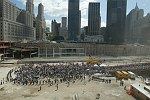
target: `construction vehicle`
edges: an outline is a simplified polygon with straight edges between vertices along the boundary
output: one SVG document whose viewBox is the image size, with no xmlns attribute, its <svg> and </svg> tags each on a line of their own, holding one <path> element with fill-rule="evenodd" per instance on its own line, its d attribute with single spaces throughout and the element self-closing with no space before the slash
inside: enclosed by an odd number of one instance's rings
<svg viewBox="0 0 150 100">
<path fill-rule="evenodd" d="M 129 78 L 135 80 L 136 76 L 133 72 L 129 71 L 128 70 Z"/>
<path fill-rule="evenodd" d="M 121 79 L 128 79 L 129 78 L 129 74 L 127 72 L 123 71 L 116 71 L 116 78 Z"/>
<path fill-rule="evenodd" d="M 89 55 L 89 59 L 86 60 L 87 64 L 97 64 L 99 65 L 103 62 L 100 60 L 98 61 L 97 59 L 93 58 L 90 56 Z"/>
<path fill-rule="evenodd" d="M 123 75 L 124 80 L 125 79 L 128 79 L 129 78 L 129 74 L 125 71 L 122 71 Z"/>
<path fill-rule="evenodd" d="M 121 79 L 123 78 L 123 73 L 120 71 L 116 71 L 115 75 L 116 73 L 116 78 Z"/>
</svg>

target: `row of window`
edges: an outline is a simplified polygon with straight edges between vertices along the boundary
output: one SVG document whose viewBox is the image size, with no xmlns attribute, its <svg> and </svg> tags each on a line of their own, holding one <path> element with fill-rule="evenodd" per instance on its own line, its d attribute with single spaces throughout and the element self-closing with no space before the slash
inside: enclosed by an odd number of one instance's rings
<svg viewBox="0 0 150 100">
<path fill-rule="evenodd" d="M 9 19 L 10 20 L 14 20 L 14 22 L 16 18 L 15 17 L 15 6 L 7 2 L 5 2 L 4 7 L 4 14 L 5 18 Z"/>
<path fill-rule="evenodd" d="M 5 31 L 6 33 L 4 34 L 13 35 L 26 36 L 32 37 L 33 35 L 33 30 L 27 27 L 16 25 L 9 23 L 5 23 Z"/>
<path fill-rule="evenodd" d="M 3 26 L 2 28 L 2 23 L 0 23 L 0 40 L 3 40 L 3 35 L 2 33 L 3 29 L 2 31 Z"/>
</svg>

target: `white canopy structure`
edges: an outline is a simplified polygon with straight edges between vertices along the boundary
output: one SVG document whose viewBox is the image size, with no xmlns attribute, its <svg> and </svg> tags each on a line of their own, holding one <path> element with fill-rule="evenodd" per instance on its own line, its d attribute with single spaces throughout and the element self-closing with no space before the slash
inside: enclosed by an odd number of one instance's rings
<svg viewBox="0 0 150 100">
<path fill-rule="evenodd" d="M 101 64 L 100 67 L 104 67 L 108 65 L 105 64 Z"/>
</svg>

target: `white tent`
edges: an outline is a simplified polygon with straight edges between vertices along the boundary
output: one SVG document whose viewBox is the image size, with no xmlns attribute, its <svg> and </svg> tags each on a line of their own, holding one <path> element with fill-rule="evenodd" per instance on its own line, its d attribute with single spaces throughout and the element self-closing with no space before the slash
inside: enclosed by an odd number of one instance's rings
<svg viewBox="0 0 150 100">
<path fill-rule="evenodd" d="M 95 63 L 94 67 L 98 67 L 97 63 L 96 65 Z"/>
<path fill-rule="evenodd" d="M 100 67 L 104 67 L 108 65 L 105 64 L 101 64 Z"/>
<path fill-rule="evenodd" d="M 99 65 L 95 64 L 94 67 L 104 67 L 108 65 L 104 64 Z"/>
</svg>

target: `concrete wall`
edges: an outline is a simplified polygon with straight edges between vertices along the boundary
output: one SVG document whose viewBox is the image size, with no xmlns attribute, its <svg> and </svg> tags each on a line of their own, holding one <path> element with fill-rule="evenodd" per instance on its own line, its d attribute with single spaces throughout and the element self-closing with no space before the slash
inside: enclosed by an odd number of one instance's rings
<svg viewBox="0 0 150 100">
<path fill-rule="evenodd" d="M 18 46 L 22 46 L 27 48 L 31 47 L 38 48 L 43 50 L 43 54 L 46 50 L 46 48 L 51 51 L 52 51 L 53 47 L 55 50 L 55 51 L 59 52 L 59 48 L 83 48 L 86 50 L 84 51 L 87 56 L 89 55 L 94 56 L 116 56 L 114 57 L 121 56 L 143 56 L 150 55 L 150 47 L 146 46 L 129 45 L 111 45 L 103 44 L 89 43 L 91 44 L 87 43 L 48 43 L 40 42 L 38 43 L 32 43 L 18 44 Z M 48 54 L 51 55 L 53 54 Z M 49 52 L 51 53 L 53 52 Z"/>
</svg>

